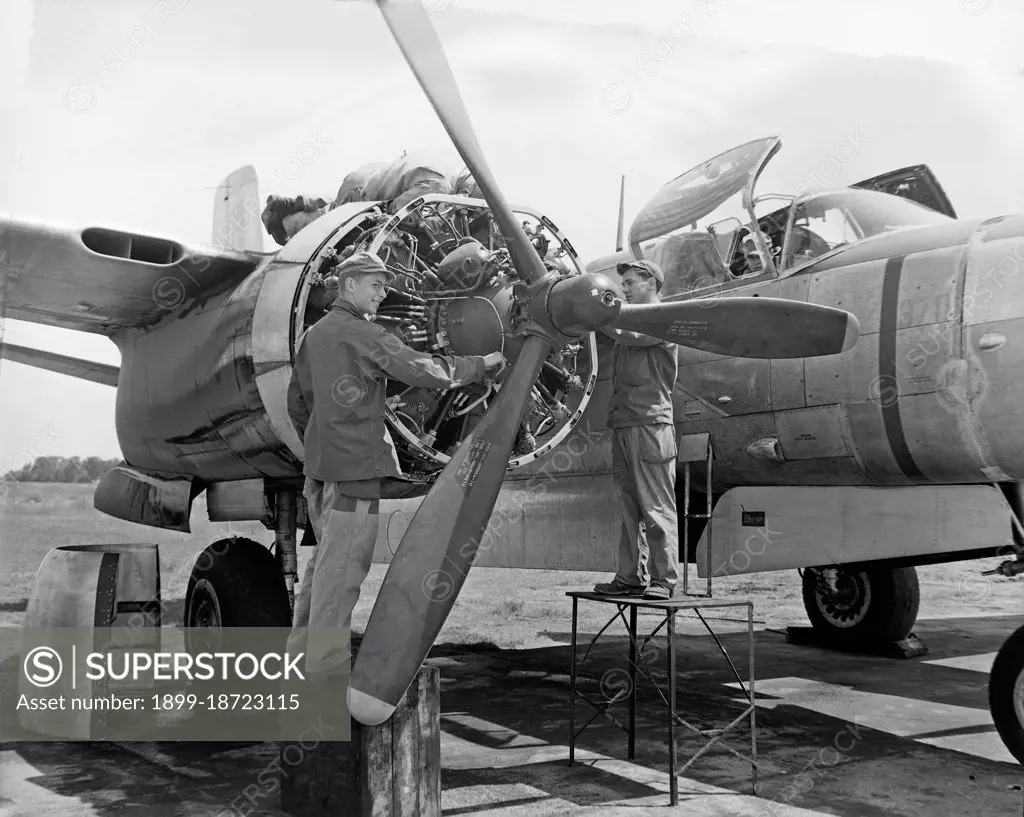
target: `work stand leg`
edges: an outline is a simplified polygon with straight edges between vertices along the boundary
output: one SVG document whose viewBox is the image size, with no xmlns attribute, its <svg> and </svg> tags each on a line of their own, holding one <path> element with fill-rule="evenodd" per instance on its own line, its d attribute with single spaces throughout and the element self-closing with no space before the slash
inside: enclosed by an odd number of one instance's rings
<svg viewBox="0 0 1024 817">
<path fill-rule="evenodd" d="M 685 773 L 688 768 L 713 747 L 717 745 L 744 761 L 750 763 L 756 772 L 756 747 L 754 731 L 751 735 L 752 755 L 748 757 L 737 751 L 724 742 L 723 737 L 749 717 L 753 728 L 755 722 L 752 716 L 756 707 L 753 690 L 753 675 L 751 674 L 751 683 L 745 685 L 723 644 L 697 608 L 695 606 L 694 611 L 708 632 L 714 639 L 721 653 L 728 663 L 741 691 L 748 697 L 749 706 L 743 712 L 724 728 L 700 730 L 678 716 L 674 719 L 696 736 L 707 738 L 709 735 L 713 735 L 707 743 L 683 765 L 679 773 Z M 752 604 L 748 602 L 748 648 L 753 650 Z M 751 673 L 753 669 L 753 651 L 750 652 Z"/>
<path fill-rule="evenodd" d="M 671 807 L 679 804 L 678 775 L 685 775 L 690 767 L 713 748 L 723 749 L 751 766 L 753 793 L 757 793 L 758 771 L 756 736 L 755 654 L 752 602 L 707 602 L 687 601 L 648 605 L 598 598 L 592 600 L 614 603 L 617 611 L 592 639 L 581 661 L 576 660 L 578 637 L 578 599 L 572 593 L 573 611 L 571 646 L 569 766 L 575 762 L 575 739 L 596 719 L 603 716 L 628 735 L 628 759 L 635 760 L 638 698 L 638 679 L 641 675 L 648 680 L 668 715 L 667 734 L 669 755 L 668 764 Z M 700 728 L 679 715 L 677 706 L 676 615 L 682 609 L 692 609 L 716 644 L 747 700 L 748 707 L 723 728 Z M 591 652 L 602 635 L 617 619 L 626 627 L 630 643 L 628 650 L 628 690 L 618 690 L 601 704 L 586 693 L 576 690 L 581 668 L 586 666 Z M 749 682 L 745 684 L 724 645 L 699 608 L 746 606 L 749 665 Z M 666 667 L 668 693 L 644 660 L 644 651 L 664 626 L 667 639 Z M 638 610 L 640 606 L 662 609 L 666 615 L 640 643 L 638 633 Z M 750 755 L 745 755 L 726 743 L 726 736 L 749 719 L 750 729 Z M 703 740 L 703 744 L 680 768 L 677 740 L 681 730 Z M 577 730 L 575 704 L 577 695 L 595 711 Z M 628 718 L 625 725 L 607 711 L 625 699 L 628 709 Z M 628 621 L 623 611 L 628 605 L 631 609 Z"/>
<path fill-rule="evenodd" d="M 571 651 L 572 655 L 570 678 L 570 766 L 574 762 L 576 738 L 598 717 L 603 716 L 628 735 L 627 754 L 631 760 L 635 755 L 636 714 L 637 688 L 636 680 L 639 658 L 644 650 L 636 645 L 637 614 L 634 606 L 628 621 L 624 613 L 627 604 L 616 603 L 617 611 L 592 639 L 581 661 L 576 660 L 578 637 L 578 608 L 574 597 L 574 603 Z M 615 693 L 603 703 L 598 703 L 577 687 L 580 671 L 586 665 L 591 652 L 602 635 L 616 620 L 620 620 L 627 632 L 631 642 L 629 652 L 630 668 L 627 672 L 629 686 Z M 575 703 L 577 696 L 594 709 L 594 714 L 577 729 L 576 722 Z M 623 701 L 627 704 L 628 713 L 625 724 L 609 713 L 609 708 Z"/>
<path fill-rule="evenodd" d="M 750 729 L 751 741 L 752 791 L 756 796 L 758 780 L 757 776 L 758 770 L 756 740 L 756 704 L 755 681 L 755 665 L 753 615 L 753 604 L 749 604 L 747 610 L 748 637 L 749 673 Z"/>
<path fill-rule="evenodd" d="M 672 806 L 676 806 L 678 802 L 678 781 L 676 772 L 677 752 L 675 735 L 676 707 L 676 669 L 675 638 L 675 617 L 673 612 L 666 612 L 668 647 L 667 653 L 669 697 L 669 726 L 668 730 L 669 752 L 670 802 Z"/>
<path fill-rule="evenodd" d="M 636 715 L 637 689 L 637 662 L 638 658 L 636 641 L 637 635 L 637 609 L 634 605 L 630 610 L 630 621 L 629 625 L 630 633 L 629 660 L 630 681 L 629 710 L 628 759 L 635 759 Z"/>
<path fill-rule="evenodd" d="M 569 737 L 569 766 L 573 766 L 574 760 L 575 732 L 575 709 L 576 687 L 576 664 L 578 599 L 573 596 L 572 624 L 571 633 L 571 657 L 570 690 Z"/>
</svg>

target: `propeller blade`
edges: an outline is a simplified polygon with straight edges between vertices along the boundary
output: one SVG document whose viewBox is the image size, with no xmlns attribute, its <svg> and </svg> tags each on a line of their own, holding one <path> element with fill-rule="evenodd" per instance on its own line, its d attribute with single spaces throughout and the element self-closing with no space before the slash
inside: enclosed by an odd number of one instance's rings
<svg viewBox="0 0 1024 817">
<path fill-rule="evenodd" d="M 714 353 L 737 357 L 779 359 L 813 357 L 841 353 L 853 347 L 859 335 L 859 323 L 853 314 L 840 309 L 790 300 L 762 297 L 735 297 L 731 298 L 699 299 L 638 305 L 624 304 L 615 319 L 609 324 L 611 328 L 641 333 L 680 345 Z"/>
<path fill-rule="evenodd" d="M 548 272 L 500 191 L 483 154 L 439 39 L 421 0 L 377 0 L 377 4 L 401 51 L 491 209 L 508 249 L 512 261 L 520 275 L 530 283 L 541 279 Z"/>
<path fill-rule="evenodd" d="M 398 548 L 379 591 L 354 664 L 348 694 L 351 716 L 367 726 L 387 721 L 413 681 L 456 600 L 471 567 L 500 490 L 523 415 L 543 363 L 552 349 L 542 337 L 528 336 L 497 397 L 475 429 L 460 445 L 418 508 Z M 546 276 L 548 271 L 501 193 L 485 159 L 432 23 L 419 0 L 376 1 L 401 51 L 491 209 L 520 277 L 533 284 Z"/>
<path fill-rule="evenodd" d="M 391 563 L 372 610 L 353 668 L 349 689 L 349 707 L 353 718 L 366 725 L 377 725 L 390 717 L 413 681 L 456 600 L 471 567 L 505 475 L 510 454 L 531 392 L 551 346 L 539 337 L 528 337 L 498 396 L 470 436 L 460 446 L 418 508 Z"/>
</svg>

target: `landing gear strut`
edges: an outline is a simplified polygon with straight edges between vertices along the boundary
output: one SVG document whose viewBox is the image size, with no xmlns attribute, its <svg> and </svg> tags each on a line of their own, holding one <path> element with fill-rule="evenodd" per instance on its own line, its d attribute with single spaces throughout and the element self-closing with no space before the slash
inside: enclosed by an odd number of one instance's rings
<svg viewBox="0 0 1024 817">
<path fill-rule="evenodd" d="M 297 528 L 298 506 L 297 492 L 293 490 L 281 490 L 276 493 L 275 553 L 278 567 L 283 578 L 289 602 L 289 609 L 294 610 L 294 589 L 297 579 Z"/>
</svg>

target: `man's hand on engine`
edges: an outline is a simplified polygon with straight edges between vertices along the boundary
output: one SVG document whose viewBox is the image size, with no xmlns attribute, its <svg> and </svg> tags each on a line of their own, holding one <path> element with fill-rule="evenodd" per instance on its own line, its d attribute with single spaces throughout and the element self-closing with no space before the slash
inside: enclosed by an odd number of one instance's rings
<svg viewBox="0 0 1024 817">
<path fill-rule="evenodd" d="M 509 363 L 501 352 L 494 352 L 484 356 L 485 374 L 486 379 L 492 379 L 503 371 Z"/>
</svg>

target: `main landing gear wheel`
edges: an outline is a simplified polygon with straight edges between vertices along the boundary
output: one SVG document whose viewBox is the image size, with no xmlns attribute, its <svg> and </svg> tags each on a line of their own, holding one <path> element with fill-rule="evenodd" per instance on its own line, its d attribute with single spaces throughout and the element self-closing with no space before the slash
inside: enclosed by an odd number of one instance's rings
<svg viewBox="0 0 1024 817">
<path fill-rule="evenodd" d="M 1018 761 L 1024 764 L 1024 627 L 1019 627 L 1003 645 L 997 654 L 992 667 L 989 683 L 989 701 L 990 711 L 998 732 L 1007 748 Z"/>
<path fill-rule="evenodd" d="M 892 643 L 906 638 L 910 635 L 919 610 L 920 593 L 916 569 L 912 567 L 851 569 L 843 567 L 828 568 L 808 568 L 803 571 L 803 599 L 806 612 L 814 629 L 839 646 Z"/>
<path fill-rule="evenodd" d="M 207 651 L 211 634 L 202 631 L 224 628 L 255 627 L 290 628 L 291 612 L 287 590 L 279 567 L 269 550 L 253 540 L 237 537 L 217 541 L 205 549 L 196 560 L 187 587 L 184 619 L 186 646 L 190 653 Z"/>
</svg>

